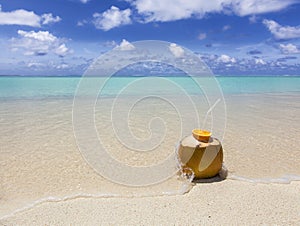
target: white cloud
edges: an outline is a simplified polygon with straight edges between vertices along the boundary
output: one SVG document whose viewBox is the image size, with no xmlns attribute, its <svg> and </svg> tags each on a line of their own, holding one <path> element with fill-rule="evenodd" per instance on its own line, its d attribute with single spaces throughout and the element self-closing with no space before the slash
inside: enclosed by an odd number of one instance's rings
<svg viewBox="0 0 300 226">
<path fill-rule="evenodd" d="M 300 49 L 296 46 L 292 44 L 288 44 L 284 45 L 285 44 L 280 44 L 279 47 L 282 53 L 285 54 L 298 54 L 300 53 Z"/>
<path fill-rule="evenodd" d="M 269 30 L 274 36 L 277 39 L 286 39 L 299 38 L 300 36 L 300 26 L 296 27 L 288 26 L 283 26 L 272 20 L 265 20 L 267 19 L 263 20 L 263 23 Z"/>
<path fill-rule="evenodd" d="M 81 20 L 83 21 L 78 21 L 77 24 L 77 26 L 83 26 L 89 22 L 86 20 Z"/>
<path fill-rule="evenodd" d="M 129 42 L 127 40 L 123 39 L 121 43 L 116 47 L 123 51 L 129 51 L 135 49 L 134 45 L 133 45 Z"/>
<path fill-rule="evenodd" d="M 60 45 L 56 48 L 55 49 L 54 51 L 57 55 L 62 56 L 66 56 L 70 50 L 68 49 L 64 43 Z"/>
<path fill-rule="evenodd" d="M 84 25 L 83 21 L 78 21 L 77 24 L 77 26 L 83 26 Z"/>
<path fill-rule="evenodd" d="M 56 69 L 68 69 L 70 66 L 68 64 L 64 63 L 61 64 L 56 66 Z"/>
<path fill-rule="evenodd" d="M 174 43 L 171 43 L 169 47 L 170 50 L 175 57 L 179 58 L 183 56 L 184 54 L 184 50 L 179 46 Z"/>
<path fill-rule="evenodd" d="M 45 66 L 45 64 L 37 62 L 28 62 L 27 65 L 27 67 L 31 68 L 36 67 L 41 67 Z"/>
<path fill-rule="evenodd" d="M 29 55 L 41 56 L 46 55 L 50 53 L 53 53 L 57 55 L 62 57 L 66 55 L 71 52 L 62 41 L 62 40 L 58 38 L 49 32 L 47 31 L 37 31 L 39 32 L 32 31 L 26 32 L 28 31 L 18 30 L 19 37 L 11 39 L 11 46 L 13 51 L 17 51 L 19 50 L 23 51 L 24 56 L 25 55 Z"/>
<path fill-rule="evenodd" d="M 44 42 L 52 42 L 56 41 L 57 38 L 47 31 L 42 31 L 36 32 L 32 31 L 28 32 L 22 30 L 18 30 L 18 34 L 24 38 L 33 39 Z"/>
<path fill-rule="evenodd" d="M 211 1 L 206 1 L 188 0 L 184 1 L 180 0 L 163 0 L 165 1 L 157 0 L 135 0 L 131 2 L 136 8 L 139 14 L 145 15 L 145 22 L 156 21 L 172 21 L 191 17 L 195 15 L 199 17 L 203 17 L 207 12 L 220 12 L 222 9 L 222 5 L 218 3 Z"/>
<path fill-rule="evenodd" d="M 219 62 L 226 63 L 236 63 L 236 59 L 233 57 L 228 56 L 228 55 L 223 54 L 217 59 Z"/>
<path fill-rule="evenodd" d="M 266 64 L 266 62 L 262 59 L 258 58 L 256 59 L 255 60 L 255 64 L 267 65 Z"/>
<path fill-rule="evenodd" d="M 70 65 L 66 63 L 62 62 L 58 62 L 50 61 L 44 62 L 30 61 L 26 63 L 26 67 L 32 69 L 30 70 L 39 71 L 55 70 L 63 70 L 70 69 Z"/>
<path fill-rule="evenodd" d="M 9 12 L 3 12 L 0 4 L 0 25 L 22 25 L 34 27 L 40 27 L 42 23 L 43 24 L 55 23 L 61 20 L 61 18 L 57 16 L 55 18 L 51 13 L 45 14 L 44 14 L 40 16 L 36 14 L 32 11 L 28 11 L 23 9 L 20 9 Z"/>
<path fill-rule="evenodd" d="M 14 11 L 8 12 L 2 12 L 4 11 L 0 10 L 0 25 L 25 25 L 35 27 L 39 27 L 40 25 L 40 17 L 33 12 L 32 11 L 28 11 L 21 9 L 19 9 Z"/>
<path fill-rule="evenodd" d="M 113 28 L 123 25 L 130 24 L 131 22 L 130 16 L 131 14 L 131 10 L 129 9 L 121 10 L 117 7 L 113 6 L 111 8 L 101 14 L 97 13 L 96 13 L 93 15 L 94 19 L 94 24 L 97 29 L 101 29 L 105 31 L 107 31 Z"/>
<path fill-rule="evenodd" d="M 80 0 L 81 3 L 85 4 L 91 0 Z"/>
<path fill-rule="evenodd" d="M 200 33 L 198 36 L 199 41 L 200 40 L 202 40 L 206 39 L 207 35 L 206 33 Z"/>
<path fill-rule="evenodd" d="M 249 22 L 252 23 L 252 24 L 257 22 L 259 18 L 255 15 L 253 15 L 249 17 Z"/>
<path fill-rule="evenodd" d="M 139 14 L 143 15 L 145 18 L 145 22 L 156 21 L 171 21 L 183 19 L 192 17 L 196 17 L 201 18 L 207 14 L 212 13 L 224 13 L 228 14 L 232 13 L 240 16 L 244 16 L 256 14 L 261 14 L 265 13 L 278 11 L 283 9 L 296 2 L 294 0 L 284 0 L 286 1 L 278 0 L 226 0 L 210 1 L 204 0 L 159 0 L 129 0 L 133 6 L 135 6 Z"/>
<path fill-rule="evenodd" d="M 294 0 L 243 0 L 230 0 L 231 4 L 235 13 L 236 14 L 240 16 L 244 16 L 256 14 L 260 14 L 279 11 L 297 2 Z M 225 2 L 227 1 L 222 1 Z"/>
<path fill-rule="evenodd" d="M 61 21 L 61 18 L 58 16 L 55 17 L 51 14 L 53 13 L 47 13 L 49 14 L 44 14 L 41 16 L 42 24 L 46 24 L 55 23 Z"/>
</svg>

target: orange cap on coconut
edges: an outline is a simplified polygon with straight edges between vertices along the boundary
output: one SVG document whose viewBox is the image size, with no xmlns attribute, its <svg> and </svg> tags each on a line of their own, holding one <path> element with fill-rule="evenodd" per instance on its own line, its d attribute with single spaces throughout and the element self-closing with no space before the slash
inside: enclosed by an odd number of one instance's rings
<svg viewBox="0 0 300 226">
<path fill-rule="evenodd" d="M 195 130 L 192 130 L 193 137 L 199 141 L 206 142 L 208 142 L 211 136 L 211 132 L 206 130 L 197 129 L 193 129 Z"/>
</svg>

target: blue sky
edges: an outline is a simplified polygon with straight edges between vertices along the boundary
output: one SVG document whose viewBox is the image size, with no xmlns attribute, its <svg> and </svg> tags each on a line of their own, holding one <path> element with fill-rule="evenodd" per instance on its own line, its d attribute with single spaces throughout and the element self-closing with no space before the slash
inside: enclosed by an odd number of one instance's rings
<svg viewBox="0 0 300 226">
<path fill-rule="evenodd" d="M 199 55 L 209 66 L 215 74 L 226 75 L 300 75 L 300 1 L 294 0 L 218 0 L 214 1 L 200 0 L 59 0 L 0 0 L 0 75 L 82 75 L 94 58 L 101 54 L 123 43 L 145 40 L 161 40 L 176 43 L 190 49 Z"/>
</svg>

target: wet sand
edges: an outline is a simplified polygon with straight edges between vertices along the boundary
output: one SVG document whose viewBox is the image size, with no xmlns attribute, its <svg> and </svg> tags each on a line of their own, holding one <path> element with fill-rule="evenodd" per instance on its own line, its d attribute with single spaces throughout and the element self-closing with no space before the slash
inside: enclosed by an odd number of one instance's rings
<svg viewBox="0 0 300 226">
<path fill-rule="evenodd" d="M 293 182 L 290 184 L 257 184 L 245 182 L 229 180 L 206 184 L 198 184 L 188 193 L 184 195 L 134 198 L 80 198 L 58 202 L 48 202 L 38 205 L 31 209 L 17 214 L 9 218 L 0 221 L 1 225 L 12 225 L 16 224 L 23 225 L 117 225 L 200 225 L 294 225 L 298 225 L 300 218 L 300 182 Z"/>
</svg>

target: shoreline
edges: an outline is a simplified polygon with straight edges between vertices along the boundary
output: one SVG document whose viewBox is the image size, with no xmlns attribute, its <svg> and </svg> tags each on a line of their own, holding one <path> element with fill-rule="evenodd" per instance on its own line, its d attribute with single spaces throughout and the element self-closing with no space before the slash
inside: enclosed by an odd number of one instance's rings
<svg viewBox="0 0 300 226">
<path fill-rule="evenodd" d="M 65 201 L 51 202 L 47 202 L 37 205 L 30 209 L 17 213 L 13 216 L 0 220 L 0 224 L 4 225 L 19 224 L 26 225 L 35 224 L 39 225 L 44 224 L 58 225 L 62 223 L 80 225 L 85 224 L 89 225 L 102 224 L 124 224 L 128 225 L 141 224 L 174 224 L 179 225 L 186 224 L 190 225 L 197 224 L 245 224 L 249 225 L 266 224 L 295 224 L 300 221 L 300 181 L 294 181 L 289 184 L 258 184 L 227 179 L 220 182 L 196 184 L 189 192 L 183 195 L 168 196 L 138 197 L 131 198 L 127 197 L 87 198 L 77 198 Z"/>
</svg>

